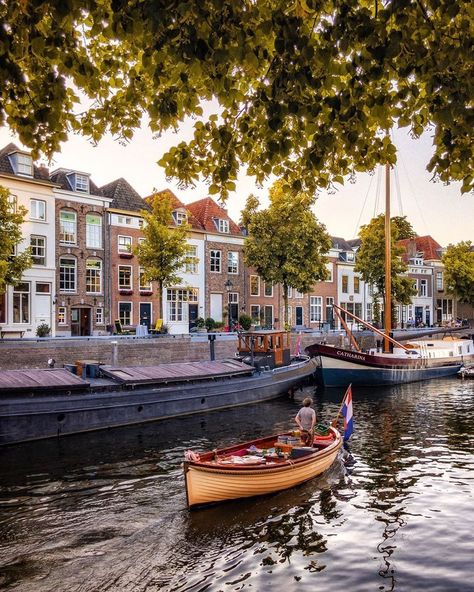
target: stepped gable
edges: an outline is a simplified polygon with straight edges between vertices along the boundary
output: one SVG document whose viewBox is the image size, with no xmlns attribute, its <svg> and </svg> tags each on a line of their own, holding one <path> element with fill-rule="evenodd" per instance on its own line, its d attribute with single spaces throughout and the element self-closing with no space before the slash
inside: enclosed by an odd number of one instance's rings
<svg viewBox="0 0 474 592">
<path fill-rule="evenodd" d="M 192 214 L 187 205 L 180 201 L 178 197 L 169 189 L 158 191 L 151 195 L 144 198 L 147 203 L 151 207 L 152 200 L 154 196 L 165 196 L 170 198 L 171 204 L 173 210 L 182 209 L 186 211 L 188 216 L 187 220 L 189 225 L 196 230 L 203 230 L 203 226 L 196 217 Z"/>
<path fill-rule="evenodd" d="M 189 211 L 195 216 L 205 230 L 214 233 L 218 231 L 214 220 L 219 219 L 227 220 L 229 223 L 230 234 L 239 235 L 243 234 L 241 229 L 229 216 L 225 208 L 221 207 L 210 197 L 207 197 L 191 203 L 186 206 Z"/>
<path fill-rule="evenodd" d="M 150 209 L 148 205 L 129 183 L 123 178 L 119 178 L 101 187 L 100 190 L 103 195 L 113 199 L 109 207 L 112 209 L 134 212 L 139 212 L 142 210 L 148 210 Z"/>
<path fill-rule="evenodd" d="M 10 143 L 0 150 L 0 173 L 3 173 L 16 176 L 27 179 L 31 177 L 20 175 L 16 175 L 13 169 L 8 155 L 14 152 L 20 151 L 21 152 L 25 152 L 13 143 Z M 48 168 L 44 165 L 40 166 L 33 165 L 33 178 L 36 179 L 46 181 L 50 181 Z"/>
<path fill-rule="evenodd" d="M 404 248 L 404 253 L 402 254 L 402 258 L 406 263 L 411 258 L 416 256 L 417 253 L 423 253 L 423 259 L 426 261 L 436 260 L 440 261 L 443 249 L 440 244 L 429 235 L 425 236 L 418 236 L 414 238 L 404 239 L 397 242 L 397 245 Z"/>
<path fill-rule="evenodd" d="M 77 170 L 71 169 L 60 168 L 52 173 L 49 178 L 52 182 L 60 186 L 62 190 L 71 191 L 75 191 L 68 179 L 69 174 L 78 172 Z M 89 177 L 89 192 L 87 193 L 84 192 L 84 195 L 90 195 L 97 196 L 101 197 L 103 195 L 101 191 Z"/>
</svg>

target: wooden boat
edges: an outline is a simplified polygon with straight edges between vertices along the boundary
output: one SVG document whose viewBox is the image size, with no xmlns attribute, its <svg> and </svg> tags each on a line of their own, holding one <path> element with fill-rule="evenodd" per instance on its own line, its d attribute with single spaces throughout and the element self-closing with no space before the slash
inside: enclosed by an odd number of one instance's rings
<svg viewBox="0 0 474 592">
<path fill-rule="evenodd" d="M 291 453 L 281 457 L 264 455 L 265 449 L 278 448 L 278 439 L 286 434 L 274 435 L 199 455 L 190 454 L 183 463 L 188 506 L 191 509 L 205 505 L 241 498 L 264 495 L 290 488 L 311 479 L 327 470 L 333 463 L 343 443 L 340 433 L 334 428 L 330 428 L 330 436 L 316 439 L 312 448 L 295 446 Z M 248 454 L 256 449 L 263 452 L 259 455 Z"/>
<path fill-rule="evenodd" d="M 334 387 L 346 386 L 349 382 L 357 386 L 368 386 L 391 385 L 455 375 L 465 363 L 474 362 L 474 343 L 472 339 L 457 339 L 449 338 L 441 340 L 430 339 L 424 340 L 412 340 L 407 344 L 403 344 L 392 337 L 392 276 L 390 200 L 390 168 L 387 163 L 386 168 L 385 233 L 385 266 L 384 333 L 371 324 L 337 305 L 333 305 L 334 310 L 351 341 L 351 349 L 316 343 L 306 348 L 308 354 L 317 358 L 319 363 L 317 377 L 325 386 Z M 345 320 L 346 315 L 383 337 L 383 352 L 372 351 L 364 352 L 359 346 Z"/>
<path fill-rule="evenodd" d="M 292 358 L 289 349 L 289 334 L 276 331 L 240 336 L 239 358 L 198 362 L 185 362 L 147 366 L 124 367 L 99 366 L 100 377 L 85 380 L 63 369 L 55 369 L 0 371 L 0 445 L 40 439 L 140 423 L 267 401 L 292 392 L 315 373 L 317 361 L 306 356 Z"/>
</svg>

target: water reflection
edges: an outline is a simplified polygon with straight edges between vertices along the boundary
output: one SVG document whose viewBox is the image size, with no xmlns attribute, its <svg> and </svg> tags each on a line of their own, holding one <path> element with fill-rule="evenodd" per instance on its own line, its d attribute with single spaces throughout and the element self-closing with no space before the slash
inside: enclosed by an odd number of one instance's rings
<svg viewBox="0 0 474 592">
<path fill-rule="evenodd" d="M 285 399 L 256 406 L 32 444 L 1 450 L 0 507 L 0 589 L 39 592 L 54 590 L 82 591 L 229 590 L 382 590 L 447 592 L 468 589 L 469 566 L 473 551 L 469 518 L 474 497 L 474 385 L 450 379 L 377 390 L 354 389 L 355 432 L 345 457 L 338 460 L 325 475 L 293 489 L 254 500 L 232 502 L 190 513 L 186 510 L 183 478 L 180 466 L 184 450 L 218 447 L 289 428 L 303 396 L 314 393 L 314 388 L 307 388 L 294 403 Z M 316 391 L 315 406 L 320 420 L 330 421 L 338 412 L 343 390 Z"/>
</svg>

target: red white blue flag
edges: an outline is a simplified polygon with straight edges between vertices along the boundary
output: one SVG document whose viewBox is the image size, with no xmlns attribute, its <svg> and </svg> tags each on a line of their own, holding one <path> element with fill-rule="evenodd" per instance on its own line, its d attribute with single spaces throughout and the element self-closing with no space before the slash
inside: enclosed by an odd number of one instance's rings
<svg viewBox="0 0 474 592">
<path fill-rule="evenodd" d="M 353 432 L 353 417 L 352 396 L 352 392 L 351 385 L 349 385 L 344 398 L 344 402 L 342 406 L 341 413 L 344 419 L 344 441 L 349 439 Z"/>
</svg>

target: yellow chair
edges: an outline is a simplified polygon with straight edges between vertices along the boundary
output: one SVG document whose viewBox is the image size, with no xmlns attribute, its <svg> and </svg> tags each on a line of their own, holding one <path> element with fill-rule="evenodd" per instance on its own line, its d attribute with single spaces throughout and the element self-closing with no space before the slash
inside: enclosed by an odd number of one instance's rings
<svg viewBox="0 0 474 592">
<path fill-rule="evenodd" d="M 163 325 L 163 319 L 157 319 L 155 323 L 155 327 L 149 331 L 152 334 L 160 333 Z"/>
</svg>

